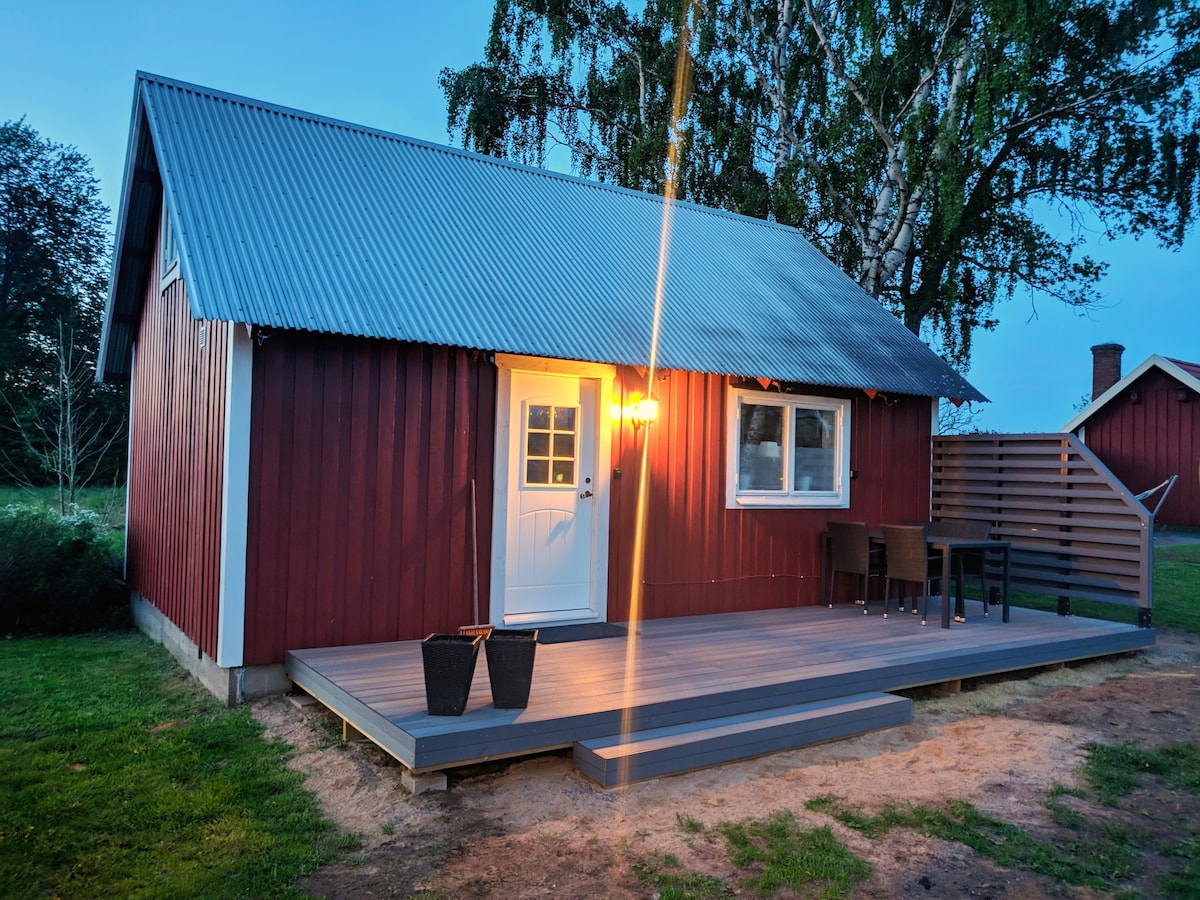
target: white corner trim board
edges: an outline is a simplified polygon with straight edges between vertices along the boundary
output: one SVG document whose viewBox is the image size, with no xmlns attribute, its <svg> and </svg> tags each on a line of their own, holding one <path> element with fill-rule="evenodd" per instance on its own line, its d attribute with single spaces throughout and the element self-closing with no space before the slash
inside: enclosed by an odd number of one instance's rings
<svg viewBox="0 0 1200 900">
<path fill-rule="evenodd" d="M 224 443 L 225 458 L 223 467 L 219 606 L 216 663 L 224 668 L 244 665 L 245 622 L 245 594 L 247 558 L 248 484 L 249 480 L 253 342 L 248 333 L 235 325 L 231 325 L 226 380 Z"/>
</svg>

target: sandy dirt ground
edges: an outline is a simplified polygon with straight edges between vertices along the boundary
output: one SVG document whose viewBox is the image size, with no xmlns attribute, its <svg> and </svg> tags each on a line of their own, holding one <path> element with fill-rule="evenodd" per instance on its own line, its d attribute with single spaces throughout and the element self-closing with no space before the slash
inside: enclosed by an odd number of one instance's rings
<svg viewBox="0 0 1200 900">
<path fill-rule="evenodd" d="M 1054 785 L 1074 786 L 1087 742 L 1133 743 L 1148 747 L 1200 740 L 1200 637 L 1161 631 L 1152 650 L 1092 663 L 1025 673 L 1023 678 L 971 684 L 958 696 L 918 699 L 912 724 L 832 743 L 614 789 L 602 789 L 573 772 L 569 752 L 453 771 L 448 791 L 411 796 L 400 787 L 400 768 L 370 743 L 338 744 L 338 720 L 316 705 L 299 710 L 284 697 L 258 701 L 252 709 L 269 734 L 295 746 L 293 763 L 340 828 L 361 835 L 362 848 L 313 874 L 300 889 L 323 897 L 649 898 L 656 892 L 634 874 L 636 864 L 672 854 L 685 869 L 724 878 L 736 896 L 752 896 L 712 826 L 791 811 L 803 827 L 831 826 L 836 837 L 874 869 L 856 888 L 856 897 L 1030 898 L 1106 896 L 1023 871 L 1001 868 L 964 846 L 902 828 L 871 839 L 805 807 L 806 799 L 833 796 L 840 805 L 870 813 L 889 803 L 939 806 L 956 799 L 1053 843 L 1060 837 L 1044 803 Z M 1177 841 L 1200 822 L 1198 799 L 1154 782 L 1116 810 L 1071 800 L 1081 812 L 1141 830 L 1149 847 Z M 1119 886 L 1156 897 L 1154 876 L 1181 864 L 1148 852 L 1137 874 Z M 681 828 L 681 820 L 703 823 L 703 831 Z"/>
</svg>

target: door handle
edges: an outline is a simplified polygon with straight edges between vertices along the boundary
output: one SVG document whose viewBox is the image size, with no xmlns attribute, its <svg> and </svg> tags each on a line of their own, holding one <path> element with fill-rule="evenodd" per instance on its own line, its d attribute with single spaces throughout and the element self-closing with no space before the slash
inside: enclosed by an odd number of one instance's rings
<svg viewBox="0 0 1200 900">
<path fill-rule="evenodd" d="M 593 495 L 592 491 L 586 490 L 578 495 L 580 499 L 586 499 L 592 497 Z"/>
</svg>

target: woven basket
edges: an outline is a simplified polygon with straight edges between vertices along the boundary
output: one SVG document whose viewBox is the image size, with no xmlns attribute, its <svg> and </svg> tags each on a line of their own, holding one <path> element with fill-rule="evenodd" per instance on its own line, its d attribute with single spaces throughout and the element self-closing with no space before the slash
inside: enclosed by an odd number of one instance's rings
<svg viewBox="0 0 1200 900">
<path fill-rule="evenodd" d="M 496 708 L 504 709 L 527 708 L 530 692 L 538 634 L 538 630 L 494 629 L 487 638 L 485 645 L 493 703 Z"/>
<path fill-rule="evenodd" d="M 471 635 L 469 636 L 480 635 L 486 638 L 490 635 L 494 628 L 493 624 L 476 624 L 478 625 L 460 626 L 458 630 L 458 634 L 463 635 Z"/>
<path fill-rule="evenodd" d="M 422 650 L 428 713 L 432 715 L 457 716 L 464 712 L 471 688 L 480 644 L 484 638 L 480 635 L 433 633 L 422 642 Z"/>
</svg>

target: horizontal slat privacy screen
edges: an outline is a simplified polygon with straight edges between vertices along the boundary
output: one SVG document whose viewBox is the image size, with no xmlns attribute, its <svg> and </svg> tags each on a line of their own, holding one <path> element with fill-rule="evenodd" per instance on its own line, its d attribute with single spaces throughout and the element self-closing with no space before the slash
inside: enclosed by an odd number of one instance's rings
<svg viewBox="0 0 1200 900">
<path fill-rule="evenodd" d="M 1092 599 L 1136 606 L 1148 611 L 1152 606 L 1152 555 L 1153 523 L 1151 514 L 1073 434 L 975 435 L 935 436 L 933 445 L 932 518 L 989 521 L 992 537 L 1013 542 L 1012 583 L 1014 588 L 1060 597 Z"/>
</svg>

